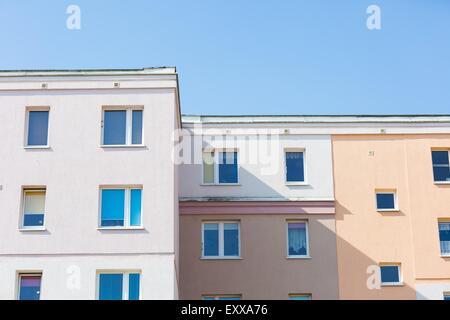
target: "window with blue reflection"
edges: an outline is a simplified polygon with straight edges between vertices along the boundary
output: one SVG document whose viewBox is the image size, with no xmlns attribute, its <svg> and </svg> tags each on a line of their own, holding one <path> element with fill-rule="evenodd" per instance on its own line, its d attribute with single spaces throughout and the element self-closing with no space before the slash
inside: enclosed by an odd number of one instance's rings
<svg viewBox="0 0 450 320">
<path fill-rule="evenodd" d="M 123 300 L 123 274 L 99 274 L 99 300 Z"/>
<path fill-rule="evenodd" d="M 286 181 L 289 182 L 303 182 L 305 181 L 304 176 L 304 156 L 303 152 L 286 152 Z"/>
<path fill-rule="evenodd" d="M 132 189 L 131 191 L 131 195 L 130 216 L 130 225 L 133 226 L 140 226 L 141 224 L 141 217 L 142 197 L 142 190 L 140 189 Z"/>
<path fill-rule="evenodd" d="M 219 152 L 219 183 L 238 183 L 238 173 L 237 156 L 237 152 Z"/>
<path fill-rule="evenodd" d="M 399 266 L 394 266 L 382 265 L 381 267 L 380 265 L 381 278 L 381 282 L 384 283 L 399 283 L 400 281 Z"/>
<path fill-rule="evenodd" d="M 39 300 L 40 298 L 41 282 L 41 275 L 20 275 L 19 301 L 20 300 Z"/>
<path fill-rule="evenodd" d="M 303 294 L 301 295 L 291 295 L 289 296 L 289 300 L 312 300 L 311 295 L 307 294 Z"/>
<path fill-rule="evenodd" d="M 47 146 L 48 142 L 48 121 L 49 111 L 29 111 L 28 116 L 28 129 L 27 146 Z"/>
<path fill-rule="evenodd" d="M 306 223 L 302 222 L 292 222 L 288 224 L 288 256 L 307 256 L 308 252 L 308 248 L 306 228 Z"/>
<path fill-rule="evenodd" d="M 46 190 L 24 190 L 24 198 L 23 227 L 42 227 L 44 224 L 45 204 L 45 200 Z"/>
<path fill-rule="evenodd" d="M 107 110 L 104 113 L 103 145 L 122 145 L 126 144 L 126 110 Z"/>
<path fill-rule="evenodd" d="M 450 301 L 450 293 L 445 293 L 444 296 L 444 300 Z"/>
<path fill-rule="evenodd" d="M 141 110 L 133 110 L 132 113 L 132 144 L 142 144 L 142 131 L 143 111 Z"/>
<path fill-rule="evenodd" d="M 225 223 L 224 226 L 224 255 L 227 256 L 239 256 L 239 224 L 235 223 Z"/>
<path fill-rule="evenodd" d="M 440 244 L 441 254 L 444 255 L 450 255 L 450 222 L 440 222 L 439 225 L 439 232 Z"/>
<path fill-rule="evenodd" d="M 241 300 L 241 298 L 237 296 L 222 296 L 218 297 L 218 300 Z"/>
<path fill-rule="evenodd" d="M 218 256 L 219 254 L 219 224 L 215 223 L 207 223 L 205 224 L 204 225 L 204 235 L 203 239 L 204 243 L 203 244 L 204 256 Z"/>
<path fill-rule="evenodd" d="M 395 194 L 393 193 L 377 193 L 376 195 L 377 209 L 380 210 L 386 210 L 395 209 Z"/>
<path fill-rule="evenodd" d="M 432 157 L 433 169 L 434 181 L 438 182 L 449 181 L 450 181 L 450 174 L 449 155 L 449 151 L 432 151 Z"/>
<path fill-rule="evenodd" d="M 131 300 L 139 300 L 140 284 L 140 274 L 138 273 L 132 273 L 130 274 L 129 275 L 129 295 L 128 299 Z"/>
<path fill-rule="evenodd" d="M 125 199 L 125 190 L 121 189 L 102 189 L 101 204 L 101 226 L 124 226 Z"/>
</svg>

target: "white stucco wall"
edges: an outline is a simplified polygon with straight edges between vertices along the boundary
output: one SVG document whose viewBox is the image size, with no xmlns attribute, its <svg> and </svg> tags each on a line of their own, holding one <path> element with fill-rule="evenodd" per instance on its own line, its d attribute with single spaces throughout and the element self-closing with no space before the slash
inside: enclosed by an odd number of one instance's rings
<svg viewBox="0 0 450 320">
<path fill-rule="evenodd" d="M 11 290 L 12 278 L 15 269 L 39 269 L 44 273 L 42 298 L 57 298 L 58 294 L 56 287 L 66 264 L 79 262 L 88 280 L 90 274 L 103 265 L 112 269 L 121 268 L 142 269 L 143 286 L 149 284 L 150 288 L 143 288 L 143 298 L 176 298 L 175 273 L 175 258 L 178 205 L 175 168 L 172 161 L 173 131 L 178 125 L 177 85 L 176 78 L 163 75 L 163 79 L 150 77 L 102 77 L 34 78 L 0 79 L 0 134 L 2 141 L 0 152 L 0 208 L 1 218 L 0 229 L 1 239 L 0 243 L 1 283 L 8 283 L 8 287 L 1 286 L 0 298 L 9 298 L 14 296 Z M 99 230 L 99 198 L 101 185 L 142 185 L 143 196 L 142 216 L 143 226 L 142 230 Z M 102 106 L 140 106 L 144 107 L 143 132 L 143 147 L 121 148 L 101 148 L 101 134 Z M 45 221 L 46 231 L 20 231 L 22 191 L 23 186 L 46 186 Z M 49 149 L 25 149 L 26 107 L 49 106 Z M 86 287 L 75 293 L 61 293 L 60 298 L 92 298 L 92 283 L 86 280 Z M 39 90 L 40 82 L 48 82 L 48 90 Z M 112 89 L 116 81 L 120 81 L 120 88 Z M 56 279 L 50 276 L 54 271 Z"/>
<path fill-rule="evenodd" d="M 424 283 L 416 284 L 416 296 L 418 300 L 443 300 L 444 293 L 450 293 L 450 282 L 446 281 L 448 282 L 434 283 Z"/>
</svg>

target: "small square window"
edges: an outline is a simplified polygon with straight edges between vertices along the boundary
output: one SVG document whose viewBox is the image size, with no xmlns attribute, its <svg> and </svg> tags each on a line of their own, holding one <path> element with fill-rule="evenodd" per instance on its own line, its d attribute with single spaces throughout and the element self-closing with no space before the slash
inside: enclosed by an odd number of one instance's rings
<svg viewBox="0 0 450 320">
<path fill-rule="evenodd" d="M 305 182 L 304 169 L 304 152 L 296 152 L 290 151 L 285 153 L 286 175 L 286 182 L 290 183 L 294 182 Z"/>
<path fill-rule="evenodd" d="M 203 243 L 202 247 L 203 249 L 202 256 L 205 258 L 211 257 L 216 258 L 240 257 L 240 230 L 238 222 L 208 222 L 202 224 L 203 234 L 202 233 Z"/>
<path fill-rule="evenodd" d="M 445 300 L 450 301 L 450 292 L 444 292 L 443 296 L 443 300 Z"/>
<path fill-rule="evenodd" d="M 132 272 L 106 272 L 104 273 L 98 273 L 98 300 L 140 300 L 140 273 Z"/>
<path fill-rule="evenodd" d="M 21 229 L 42 229 L 44 226 L 45 209 L 45 205 L 46 189 L 24 189 L 23 194 L 23 209 Z"/>
<path fill-rule="evenodd" d="M 290 294 L 289 296 L 289 300 L 312 300 L 312 298 L 311 294 Z"/>
<path fill-rule="evenodd" d="M 450 172 L 449 155 L 449 151 L 447 150 L 435 150 L 437 151 L 432 151 L 432 157 L 433 171 L 434 181 L 437 182 L 450 182 Z"/>
<path fill-rule="evenodd" d="M 392 211 L 397 210 L 396 201 L 396 196 L 395 192 L 376 192 L 376 201 L 377 211 Z"/>
<path fill-rule="evenodd" d="M 27 139 L 26 146 L 31 147 L 44 147 L 48 146 L 48 134 L 49 110 L 36 110 L 32 109 L 27 111 L 28 124 L 27 125 Z"/>
<path fill-rule="evenodd" d="M 130 227 L 138 227 L 142 225 L 141 217 L 142 215 L 142 188 L 133 188 L 101 188 L 101 219 L 100 226 L 103 227 L 123 228 Z"/>
<path fill-rule="evenodd" d="M 446 256 L 450 256 L 450 222 L 440 222 L 438 223 L 439 227 L 439 231 L 440 247 L 441 255 Z"/>
<path fill-rule="evenodd" d="M 203 183 L 208 184 L 234 184 L 238 183 L 238 153 L 235 151 L 224 151 L 222 152 L 208 151 L 203 153 Z"/>
<path fill-rule="evenodd" d="M 392 265 L 384 264 L 380 266 L 381 280 L 381 284 L 384 285 L 396 285 L 401 284 L 401 280 L 400 265 Z"/>
<path fill-rule="evenodd" d="M 108 146 L 142 145 L 143 117 L 143 110 L 132 107 L 128 107 L 123 109 L 118 108 L 110 109 L 105 109 L 103 113 L 103 145 Z"/>
<path fill-rule="evenodd" d="M 287 237 L 288 257 L 308 257 L 309 255 L 308 232 L 307 223 L 303 221 L 291 221 L 287 223 Z"/>
<path fill-rule="evenodd" d="M 41 273 L 33 273 L 31 274 L 19 274 L 19 283 L 18 300 L 40 300 L 41 283 L 42 275 Z"/>
</svg>

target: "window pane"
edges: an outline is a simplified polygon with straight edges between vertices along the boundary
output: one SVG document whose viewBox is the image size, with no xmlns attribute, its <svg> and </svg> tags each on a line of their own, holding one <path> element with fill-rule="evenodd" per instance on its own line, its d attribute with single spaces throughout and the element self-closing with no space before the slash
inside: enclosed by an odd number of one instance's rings
<svg viewBox="0 0 450 320">
<path fill-rule="evenodd" d="M 241 300 L 241 298 L 237 296 L 221 296 L 223 297 L 218 297 L 218 300 Z"/>
<path fill-rule="evenodd" d="M 444 300 L 449 300 L 450 302 L 450 293 L 446 294 L 448 293 L 444 294 Z"/>
<path fill-rule="evenodd" d="M 140 282 L 140 274 L 136 273 L 137 274 L 129 274 L 129 300 L 139 300 Z"/>
<path fill-rule="evenodd" d="M 290 256 L 302 256 L 307 255 L 307 248 L 306 227 L 306 223 L 288 223 L 288 251 Z"/>
<path fill-rule="evenodd" d="M 142 196 L 142 190 L 138 189 L 132 189 L 131 191 L 131 195 L 130 216 L 130 225 L 133 226 L 140 226 L 141 224 L 141 216 Z"/>
<path fill-rule="evenodd" d="M 39 275 L 33 276 L 35 275 L 31 276 L 20 276 L 20 293 L 19 300 L 39 300 L 40 298 L 41 276 Z"/>
<path fill-rule="evenodd" d="M 203 182 L 206 183 L 214 183 L 214 152 L 204 152 L 203 155 Z"/>
<path fill-rule="evenodd" d="M 219 225 L 217 224 L 204 224 L 204 256 L 218 256 L 219 254 Z"/>
<path fill-rule="evenodd" d="M 24 204 L 24 209 L 23 226 L 44 226 L 45 199 L 45 191 L 25 191 Z"/>
<path fill-rule="evenodd" d="M 210 296 L 205 296 L 201 299 L 204 300 L 206 301 L 207 300 L 215 300 L 215 298 Z"/>
<path fill-rule="evenodd" d="M 99 287 L 99 300 L 122 300 L 123 288 L 123 274 L 100 274 Z"/>
<path fill-rule="evenodd" d="M 444 255 L 450 254 L 450 223 L 439 223 L 439 232 L 440 242 L 441 254 L 446 254 Z"/>
<path fill-rule="evenodd" d="M 382 266 L 380 267 L 381 275 L 381 282 L 384 283 L 398 283 L 399 281 L 399 267 L 397 266 Z"/>
<path fill-rule="evenodd" d="M 237 152 L 219 152 L 219 183 L 238 183 L 238 177 L 237 156 Z"/>
<path fill-rule="evenodd" d="M 286 152 L 286 180 L 289 182 L 304 182 L 304 169 L 303 152 Z"/>
<path fill-rule="evenodd" d="M 236 223 L 225 223 L 224 226 L 224 255 L 227 256 L 239 256 L 239 225 Z"/>
<path fill-rule="evenodd" d="M 103 143 L 106 145 L 124 145 L 126 142 L 126 110 L 116 110 L 112 111 L 104 111 L 104 139 Z"/>
<path fill-rule="evenodd" d="M 101 220 L 101 226 L 124 226 L 124 214 L 125 190 L 121 189 L 109 189 L 107 190 L 102 190 L 102 197 Z"/>
<path fill-rule="evenodd" d="M 376 195 L 377 205 L 377 209 L 395 209 L 395 205 L 394 194 L 390 193 L 377 193 Z"/>
<path fill-rule="evenodd" d="M 132 112 L 132 144 L 142 144 L 142 131 L 143 111 L 141 110 L 135 110 L 133 111 Z"/>
<path fill-rule="evenodd" d="M 311 295 L 291 295 L 289 298 L 289 300 L 311 300 Z"/>
<path fill-rule="evenodd" d="M 29 116 L 28 131 L 28 141 L 27 146 L 47 146 L 48 130 L 48 117 L 49 111 L 29 111 L 28 118 Z"/>
<path fill-rule="evenodd" d="M 450 181 L 449 155 L 449 151 L 432 151 L 433 173 L 434 177 L 434 181 Z"/>
</svg>

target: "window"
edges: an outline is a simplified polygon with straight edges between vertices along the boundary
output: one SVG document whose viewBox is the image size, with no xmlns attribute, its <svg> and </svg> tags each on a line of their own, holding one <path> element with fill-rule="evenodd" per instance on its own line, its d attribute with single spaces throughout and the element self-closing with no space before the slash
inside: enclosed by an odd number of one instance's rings
<svg viewBox="0 0 450 320">
<path fill-rule="evenodd" d="M 392 265 L 384 264 L 380 266 L 381 280 L 381 284 L 384 285 L 396 285 L 401 284 L 401 278 L 400 265 Z"/>
<path fill-rule="evenodd" d="M 202 255 L 205 258 L 231 258 L 240 256 L 240 230 L 238 222 L 209 222 L 207 223 L 203 223 L 202 242 L 202 246 L 203 250 Z"/>
<path fill-rule="evenodd" d="M 242 298 L 242 296 L 240 295 L 204 295 L 203 297 L 202 295 L 202 300 L 241 300 Z"/>
<path fill-rule="evenodd" d="M 439 229 L 440 247 L 441 255 L 446 256 L 450 256 L 450 222 L 439 222 Z"/>
<path fill-rule="evenodd" d="M 103 119 L 103 145 L 109 146 L 113 145 L 117 145 L 121 146 L 126 145 L 142 145 L 143 114 L 143 110 L 130 107 L 123 109 L 108 109 L 104 110 Z"/>
<path fill-rule="evenodd" d="M 292 221 L 287 223 L 287 237 L 288 257 L 308 257 L 309 255 L 308 232 L 307 223 L 300 221 Z"/>
<path fill-rule="evenodd" d="M 311 294 L 290 294 L 289 296 L 289 300 L 312 300 L 312 298 Z"/>
<path fill-rule="evenodd" d="M 234 184 L 238 183 L 238 155 L 237 151 L 225 151 L 221 152 L 210 151 L 206 152 L 203 152 L 203 183 L 208 184 Z"/>
<path fill-rule="evenodd" d="M 18 296 L 19 300 L 40 300 L 41 283 L 42 273 L 36 273 L 34 274 L 19 274 L 19 287 Z"/>
<path fill-rule="evenodd" d="M 445 182 L 450 181 L 450 177 L 449 156 L 449 152 L 450 151 L 447 150 L 443 151 L 432 151 L 432 157 L 433 169 L 434 181 L 437 182 Z"/>
<path fill-rule="evenodd" d="M 49 114 L 49 110 L 38 110 L 32 109 L 34 110 L 28 110 L 27 113 L 28 122 L 27 129 L 27 138 L 26 147 L 46 147 L 48 144 L 48 128 Z"/>
<path fill-rule="evenodd" d="M 112 273 L 100 273 L 98 276 L 98 300 L 140 300 L 140 273 L 136 272 L 124 272 Z"/>
<path fill-rule="evenodd" d="M 44 226 L 45 204 L 46 189 L 25 189 L 23 193 L 23 211 L 21 229 L 42 229 Z"/>
<path fill-rule="evenodd" d="M 304 169 L 304 152 L 296 152 L 290 151 L 285 153 L 286 176 L 286 183 L 294 183 L 305 182 Z"/>
<path fill-rule="evenodd" d="M 443 296 L 443 300 L 447 300 L 450 301 L 450 292 L 444 292 Z"/>
<path fill-rule="evenodd" d="M 101 221 L 100 223 L 101 227 L 138 227 L 142 226 L 141 216 L 142 214 L 142 188 L 103 188 L 101 191 Z"/>
<path fill-rule="evenodd" d="M 380 191 L 376 191 L 376 203 L 377 211 L 390 211 L 397 210 L 396 199 L 396 193 L 393 191 L 388 191 L 384 192 Z"/>
</svg>

